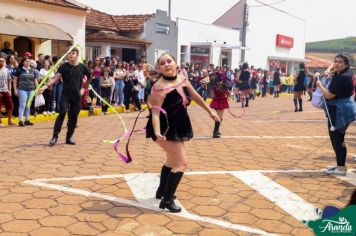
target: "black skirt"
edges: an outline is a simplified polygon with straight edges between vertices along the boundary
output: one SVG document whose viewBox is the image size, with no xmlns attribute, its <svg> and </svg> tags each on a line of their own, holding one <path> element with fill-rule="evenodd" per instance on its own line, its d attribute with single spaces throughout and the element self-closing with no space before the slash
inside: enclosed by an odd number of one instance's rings
<svg viewBox="0 0 356 236">
<path fill-rule="evenodd" d="M 190 119 L 187 110 L 187 108 L 183 106 L 183 100 L 180 94 L 175 90 L 174 90 L 167 94 L 164 102 L 162 107 L 167 113 L 167 118 L 162 112 L 160 115 L 160 132 L 162 136 L 167 129 L 166 140 L 173 141 L 186 141 L 190 140 L 193 136 L 193 132 Z M 146 138 L 151 138 L 156 142 L 157 138 L 154 133 L 152 122 L 152 115 L 150 114 L 146 127 Z M 184 88 L 184 92 L 187 94 L 186 88 Z M 167 131 L 168 125 L 169 127 Z"/>
<path fill-rule="evenodd" d="M 293 88 L 294 92 L 301 92 L 305 90 L 306 90 L 304 84 L 300 84 L 298 83 L 294 86 L 294 90 Z"/>
<path fill-rule="evenodd" d="M 250 89 L 250 87 L 249 82 L 245 81 L 241 83 L 240 84 L 239 86 L 240 90 L 246 90 Z"/>
</svg>

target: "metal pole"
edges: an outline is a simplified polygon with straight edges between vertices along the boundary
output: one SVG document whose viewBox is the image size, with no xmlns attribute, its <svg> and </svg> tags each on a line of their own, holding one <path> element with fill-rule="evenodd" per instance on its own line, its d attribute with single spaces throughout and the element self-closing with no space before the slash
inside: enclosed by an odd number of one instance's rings
<svg viewBox="0 0 356 236">
<path fill-rule="evenodd" d="M 168 11 L 168 16 L 171 17 L 171 0 L 169 0 Z"/>
<path fill-rule="evenodd" d="M 248 22 L 248 6 L 246 2 L 244 5 L 244 7 L 243 24 L 241 41 L 242 45 L 241 56 L 241 63 L 245 62 L 245 58 L 246 42 L 246 37 Z"/>
</svg>

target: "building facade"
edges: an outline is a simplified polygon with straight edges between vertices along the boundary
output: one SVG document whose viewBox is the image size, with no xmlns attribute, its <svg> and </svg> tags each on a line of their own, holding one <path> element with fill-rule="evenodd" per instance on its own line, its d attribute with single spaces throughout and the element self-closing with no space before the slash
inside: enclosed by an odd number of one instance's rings
<svg viewBox="0 0 356 236">
<path fill-rule="evenodd" d="M 50 55 L 61 55 L 65 52 L 71 44 L 79 44 L 85 47 L 85 17 L 88 9 L 84 6 L 78 4 L 74 4 L 63 0 L 57 1 L 49 1 L 51 0 L 41 1 L 0 0 L 1 9 L 0 14 L 0 42 L 2 47 L 4 42 L 7 41 L 11 43 L 11 48 L 15 50 L 20 57 L 25 52 L 31 52 L 33 56 L 37 56 L 38 52 Z"/>
<path fill-rule="evenodd" d="M 137 15 L 112 15 L 91 9 L 87 16 L 86 29 L 86 39 L 87 43 L 86 52 L 86 60 L 93 60 L 99 56 L 116 56 L 123 60 L 128 62 L 133 61 L 137 63 L 143 55 L 147 59 L 148 63 L 154 64 L 159 55 L 167 51 L 176 57 L 177 51 L 177 27 L 174 21 L 172 21 L 165 11 L 157 10 L 155 14 Z"/>
<path fill-rule="evenodd" d="M 224 65 L 234 68 L 238 66 L 240 62 L 239 60 L 240 56 L 240 31 L 238 30 L 228 28 L 215 25 L 207 24 L 189 20 L 177 18 L 178 34 L 177 61 L 184 64 L 189 63 L 196 63 L 206 65 L 212 64 L 221 66 Z"/>
<path fill-rule="evenodd" d="M 306 21 L 296 16 L 289 15 L 275 9 L 266 4 L 265 5 L 253 0 L 241 0 L 222 16 L 214 22 L 214 24 L 237 29 L 241 29 L 242 35 L 241 40 L 243 49 L 245 53 L 245 61 L 252 65 L 266 69 L 273 70 L 279 67 L 283 73 L 295 73 L 295 69 L 299 63 L 305 61 L 305 37 Z"/>
<path fill-rule="evenodd" d="M 155 14 L 145 22 L 144 26 L 144 30 L 141 37 L 152 43 L 147 49 L 146 54 L 147 59 L 148 63 L 154 65 L 157 59 L 162 53 L 167 52 L 177 58 L 177 48 L 178 28 L 175 22 L 171 20 L 166 11 L 157 10 Z"/>
<path fill-rule="evenodd" d="M 127 15 L 115 16 L 92 9 L 87 15 L 86 22 L 86 61 L 94 61 L 98 56 L 106 57 L 115 56 L 123 60 L 128 62 L 132 60 L 137 61 L 140 56 L 145 55 L 147 48 L 151 43 L 139 37 L 143 30 L 145 21 L 152 16 L 150 15 Z"/>
</svg>

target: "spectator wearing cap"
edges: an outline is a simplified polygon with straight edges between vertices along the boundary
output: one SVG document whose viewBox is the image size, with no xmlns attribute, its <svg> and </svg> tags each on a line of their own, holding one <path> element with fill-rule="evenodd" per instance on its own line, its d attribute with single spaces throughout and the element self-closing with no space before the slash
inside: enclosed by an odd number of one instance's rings
<svg viewBox="0 0 356 236">
<path fill-rule="evenodd" d="M 11 47 L 11 43 L 9 41 L 5 41 L 4 44 L 4 48 L 1 49 L 1 53 L 6 54 L 6 56 L 11 55 L 15 55 L 16 53 L 15 51 L 10 48 Z"/>
<path fill-rule="evenodd" d="M 24 55 L 24 57 L 28 57 L 28 58 L 32 59 L 32 53 L 30 52 L 25 52 Z"/>
<path fill-rule="evenodd" d="M 5 106 L 8 117 L 8 125 L 15 125 L 11 120 L 12 116 L 12 112 L 13 106 L 11 99 L 11 75 L 9 71 L 6 67 L 5 64 L 6 64 L 5 59 L 4 57 L 0 55 L 0 109 L 3 103 Z M 4 126 L 1 121 L 1 111 L 0 114 L 0 127 Z"/>
<path fill-rule="evenodd" d="M 14 77 L 14 89 L 15 95 L 19 97 L 19 126 L 24 127 L 22 126 L 29 125 L 33 125 L 33 123 L 29 121 L 30 113 L 30 109 L 26 105 L 30 97 L 38 83 L 35 75 L 34 68 L 31 68 L 30 63 L 30 58 L 25 56 L 24 56 L 21 61 L 18 69 Z M 23 122 L 23 117 L 25 114 L 25 122 Z"/>
</svg>

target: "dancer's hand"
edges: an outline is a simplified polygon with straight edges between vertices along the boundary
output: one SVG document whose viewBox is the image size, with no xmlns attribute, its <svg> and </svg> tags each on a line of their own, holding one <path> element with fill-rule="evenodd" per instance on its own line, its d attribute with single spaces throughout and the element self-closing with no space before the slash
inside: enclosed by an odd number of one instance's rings
<svg viewBox="0 0 356 236">
<path fill-rule="evenodd" d="M 162 142 L 166 141 L 166 137 L 159 133 L 155 134 L 155 135 L 157 139 L 157 140 L 162 141 L 164 141 Z"/>
<path fill-rule="evenodd" d="M 220 118 L 219 117 L 216 113 L 215 111 L 211 110 L 209 113 L 210 116 L 214 121 L 221 122 Z"/>
<path fill-rule="evenodd" d="M 37 92 L 37 94 L 41 94 L 45 91 L 44 90 L 48 88 L 48 86 L 46 85 L 42 86 Z"/>
<path fill-rule="evenodd" d="M 85 91 L 84 87 L 83 89 L 82 87 L 80 90 L 80 96 L 83 96 Z"/>
</svg>

